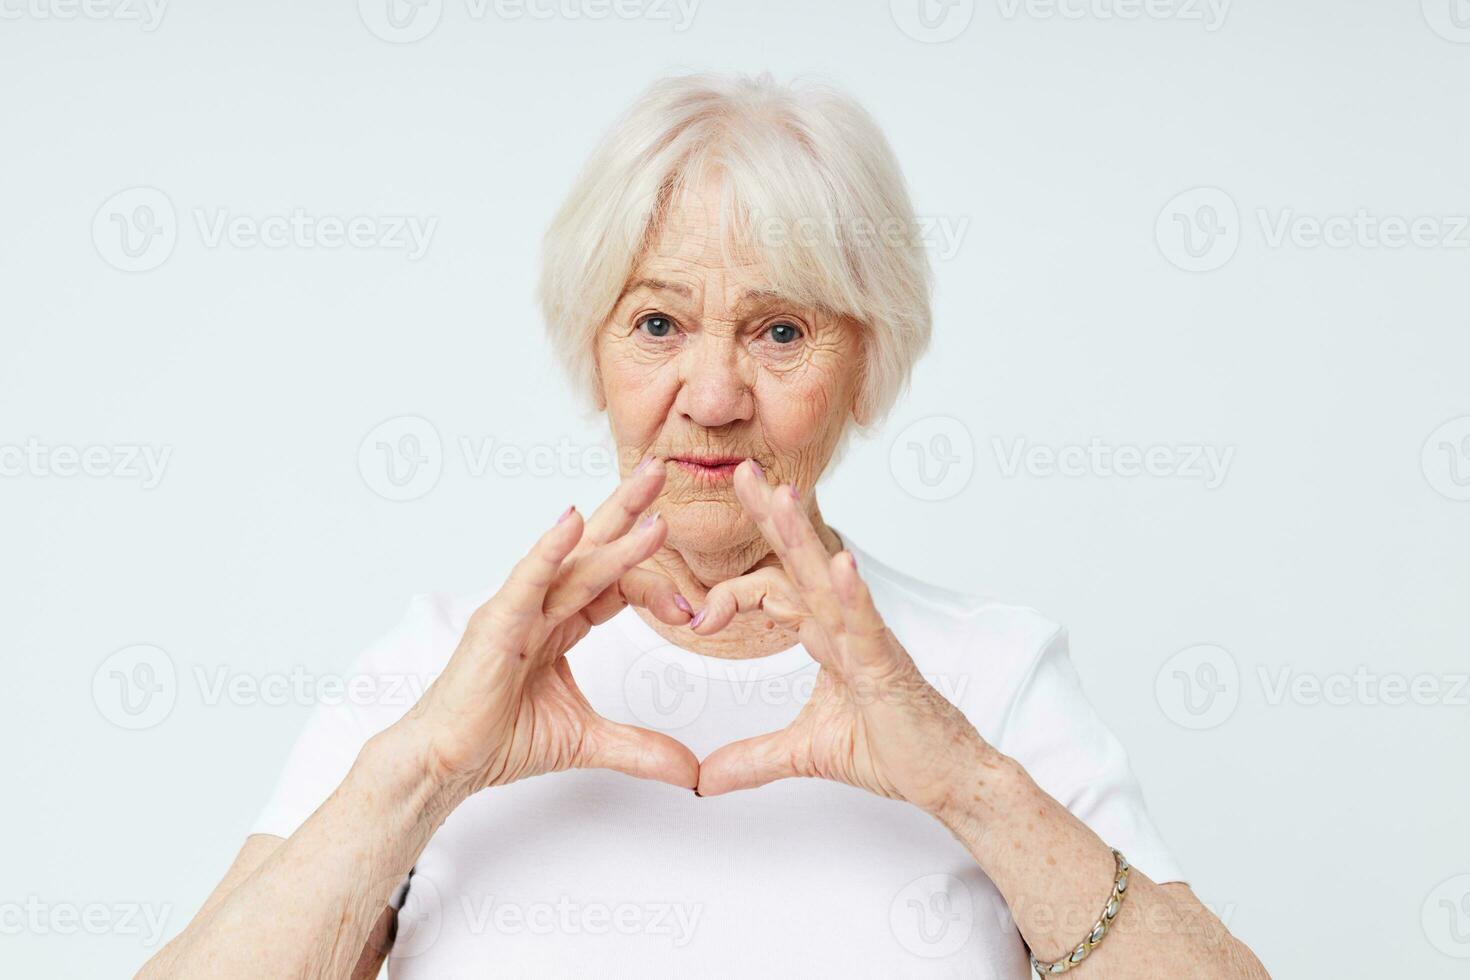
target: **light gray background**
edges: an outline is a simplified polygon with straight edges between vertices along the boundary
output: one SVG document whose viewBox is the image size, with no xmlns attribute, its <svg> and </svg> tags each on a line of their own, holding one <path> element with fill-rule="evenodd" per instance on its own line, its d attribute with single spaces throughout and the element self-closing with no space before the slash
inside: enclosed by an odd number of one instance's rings
<svg viewBox="0 0 1470 980">
<path fill-rule="evenodd" d="M 1130 750 L 1155 816 L 1201 894 L 1279 977 L 1451 975 L 1470 958 L 1470 834 L 1465 833 L 1470 484 L 1469 208 L 1470 5 L 1332 0 L 1149 4 L 1075 0 L 1063 9 L 993 0 L 932 7 L 936 28 L 924 31 L 903 3 L 703 0 L 688 25 L 634 2 L 630 17 L 510 16 L 460 0 L 422 8 L 414 43 L 384 40 L 383 3 L 167 3 L 160 19 L 114 1 L 0 0 L 0 464 L 0 605 L 3 609 L 4 862 L 0 870 L 0 961 L 10 976 L 127 975 L 151 954 L 145 915 L 179 931 L 234 855 L 310 706 L 210 693 L 215 680 L 339 675 L 417 592 L 487 585 L 569 501 L 592 507 L 613 483 L 560 464 L 539 475 L 473 470 L 459 443 L 572 448 L 595 465 L 603 434 L 569 397 L 543 342 L 531 296 L 540 234 L 597 134 L 653 77 L 680 68 L 822 74 L 855 92 L 888 132 L 930 227 L 963 230 L 956 249 L 937 246 L 937 343 L 887 427 L 852 451 L 820 493 L 828 518 L 869 551 L 925 579 L 1037 607 L 1068 625 L 1087 691 Z M 292 214 L 438 221 L 422 257 L 391 247 L 212 244 L 199 221 Z M 403 502 L 358 447 L 379 423 L 406 416 L 426 418 L 442 440 L 442 474 L 430 492 Z M 1075 476 L 1006 463 L 1018 440 L 1026 447 L 1163 447 L 1186 472 L 1122 477 L 1091 463 Z M 17 464 L 26 446 L 170 451 L 158 485 L 96 460 L 112 475 L 71 475 L 66 459 Z M 161 237 L 129 273 L 114 215 L 134 218 L 139 186 L 166 194 L 178 240 L 160 264 Z M 140 643 L 165 652 L 149 719 L 120 701 Z M 1365 223 L 1428 218 L 1421 243 L 1388 248 Z M 1310 223 L 1366 214 L 1340 247 L 1312 243 Z M 1219 482 L 1189 473 L 1191 446 L 1232 455 Z M 1225 231 L 1193 260 L 1180 237 L 1188 224 Z M 1284 214 L 1299 234 L 1275 238 Z"/>
</svg>

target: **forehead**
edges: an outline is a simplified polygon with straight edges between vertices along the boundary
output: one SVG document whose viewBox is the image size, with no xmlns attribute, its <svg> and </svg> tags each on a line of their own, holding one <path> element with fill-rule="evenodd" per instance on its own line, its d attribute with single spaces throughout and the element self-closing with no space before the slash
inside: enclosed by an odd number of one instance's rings
<svg viewBox="0 0 1470 980">
<path fill-rule="evenodd" d="M 719 288 L 730 286 L 772 294 L 778 293 L 767 264 L 734 215 L 734 209 L 725 207 L 720 186 L 704 185 L 685 189 L 672 197 L 662 220 L 653 231 L 630 276 L 630 287 L 644 280 Z"/>
</svg>

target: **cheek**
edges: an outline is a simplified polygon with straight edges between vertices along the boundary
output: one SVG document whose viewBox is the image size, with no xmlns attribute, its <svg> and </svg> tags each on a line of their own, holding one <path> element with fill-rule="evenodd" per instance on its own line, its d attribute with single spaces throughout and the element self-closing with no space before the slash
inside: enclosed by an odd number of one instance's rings
<svg viewBox="0 0 1470 980">
<path fill-rule="evenodd" d="M 598 363 L 603 395 L 614 434 L 620 445 L 643 450 L 651 445 L 662 428 L 677 389 L 677 372 L 671 369 L 669 363 L 638 356 L 624 340 L 604 342 L 598 346 Z"/>
<path fill-rule="evenodd" d="M 757 388 L 757 409 L 762 431 L 774 450 L 791 453 L 814 450 L 832 440 L 843 424 L 849 399 L 839 374 L 818 369 L 804 372 L 800 378 Z"/>
</svg>

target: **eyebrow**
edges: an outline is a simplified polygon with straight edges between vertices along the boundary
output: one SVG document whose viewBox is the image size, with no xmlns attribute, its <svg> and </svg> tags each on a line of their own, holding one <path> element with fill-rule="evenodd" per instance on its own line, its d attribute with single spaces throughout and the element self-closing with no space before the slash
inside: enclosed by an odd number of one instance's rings
<svg viewBox="0 0 1470 980">
<path fill-rule="evenodd" d="M 747 303 L 758 301 L 785 301 L 787 298 L 775 290 L 769 289 L 747 289 L 742 296 L 740 302 Z"/>
<path fill-rule="evenodd" d="M 691 289 L 684 284 L 649 278 L 640 278 L 629 283 L 623 294 L 626 295 L 639 289 L 647 289 L 653 291 L 659 291 L 672 292 L 688 299 L 693 295 Z"/>
</svg>

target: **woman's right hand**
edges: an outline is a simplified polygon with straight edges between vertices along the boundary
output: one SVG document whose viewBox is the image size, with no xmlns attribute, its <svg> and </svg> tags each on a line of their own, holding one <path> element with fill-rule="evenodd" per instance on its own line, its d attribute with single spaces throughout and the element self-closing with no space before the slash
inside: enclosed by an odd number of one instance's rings
<svg viewBox="0 0 1470 980">
<path fill-rule="evenodd" d="M 687 747 L 663 734 L 610 721 L 595 712 L 576 685 L 564 655 L 591 630 L 630 603 L 642 606 L 672 626 L 690 622 L 690 608 L 666 578 L 636 567 L 662 546 L 668 527 L 655 513 L 639 521 L 639 515 L 654 502 L 664 481 L 664 467 L 646 460 L 587 521 L 571 507 L 513 569 L 501 589 L 474 613 L 448 665 L 402 722 L 416 734 L 432 779 L 455 798 L 531 776 L 573 768 L 604 768 L 692 789 L 698 783 L 698 760 Z"/>
</svg>

